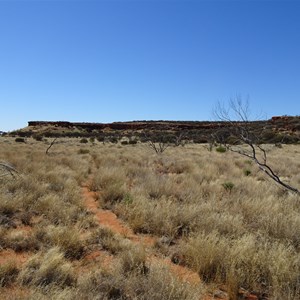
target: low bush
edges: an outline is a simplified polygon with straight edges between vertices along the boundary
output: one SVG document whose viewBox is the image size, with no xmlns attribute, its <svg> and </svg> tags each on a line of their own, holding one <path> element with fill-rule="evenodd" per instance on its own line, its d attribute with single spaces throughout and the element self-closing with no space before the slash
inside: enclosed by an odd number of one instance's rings
<svg viewBox="0 0 300 300">
<path fill-rule="evenodd" d="M 251 170 L 247 169 L 244 169 L 244 175 L 247 176 L 251 175 L 252 171 L 251 173 Z"/>
<path fill-rule="evenodd" d="M 234 184 L 231 182 L 224 182 L 222 185 L 224 189 L 228 192 L 231 192 L 234 187 Z"/>
<path fill-rule="evenodd" d="M 37 141 L 43 141 L 43 136 L 39 134 L 34 134 L 32 137 Z"/>
<path fill-rule="evenodd" d="M 26 143 L 26 140 L 24 138 L 18 137 L 16 139 L 15 137 L 15 142 L 22 143 Z"/>
<path fill-rule="evenodd" d="M 88 143 L 88 139 L 86 138 L 82 138 L 80 141 L 80 143 Z"/>
<path fill-rule="evenodd" d="M 226 152 L 226 148 L 222 146 L 218 146 L 217 148 L 216 146 L 216 151 L 220 153 L 225 153 Z"/>
<path fill-rule="evenodd" d="M 80 154 L 86 154 L 90 153 L 90 150 L 88 149 L 81 149 L 83 148 L 79 149 L 77 153 Z"/>
</svg>

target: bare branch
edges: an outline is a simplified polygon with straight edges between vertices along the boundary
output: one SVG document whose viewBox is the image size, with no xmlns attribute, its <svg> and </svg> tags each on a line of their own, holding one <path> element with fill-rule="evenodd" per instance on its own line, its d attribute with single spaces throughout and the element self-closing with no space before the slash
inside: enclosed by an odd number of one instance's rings
<svg viewBox="0 0 300 300">
<path fill-rule="evenodd" d="M 56 137 L 50 144 L 45 153 L 47 154 L 45 155 L 47 155 L 50 149 L 54 144 L 57 139 Z"/>
<path fill-rule="evenodd" d="M 161 154 L 171 145 L 167 142 L 166 142 L 163 136 L 151 136 L 147 135 L 144 131 L 144 134 L 145 138 L 148 142 L 149 147 L 154 150 L 157 154 Z"/>
<path fill-rule="evenodd" d="M 259 143 L 260 140 L 258 135 L 250 128 L 249 118 L 250 112 L 248 99 L 244 103 L 241 98 L 237 97 L 236 99 L 231 99 L 227 108 L 222 104 L 218 103 L 214 111 L 214 115 L 222 122 L 227 122 L 226 131 L 221 134 L 214 134 L 215 141 L 225 146 L 227 149 L 231 151 L 247 157 L 255 162 L 262 171 L 275 182 L 286 189 L 300 195 L 300 190 L 282 181 L 279 176 L 267 162 L 267 155 L 266 151 Z M 248 149 L 238 147 L 228 143 L 227 140 L 228 136 L 232 137 L 244 145 L 248 146 Z M 232 114 L 236 119 L 234 122 L 232 119 Z"/>
</svg>

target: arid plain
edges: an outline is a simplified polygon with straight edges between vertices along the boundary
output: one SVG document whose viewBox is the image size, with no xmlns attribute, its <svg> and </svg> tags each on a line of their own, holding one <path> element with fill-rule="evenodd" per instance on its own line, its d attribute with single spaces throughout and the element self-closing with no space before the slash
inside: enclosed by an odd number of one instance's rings
<svg viewBox="0 0 300 300">
<path fill-rule="evenodd" d="M 103 143 L 93 140 L 83 144 L 77 138 L 58 138 L 46 155 L 51 139 L 39 141 L 27 137 L 26 143 L 16 143 L 15 138 L 3 136 L 0 140 L 0 161 L 11 164 L 17 172 L 10 174 L 3 168 L 0 179 L 0 289 L 1 299 L 222 299 L 300 299 L 300 197 L 285 191 L 268 178 L 251 160 L 231 152 L 219 152 L 205 144 L 188 144 L 183 147 L 169 147 L 161 154 L 157 154 L 146 144 L 138 143 L 134 145 Z M 269 163 L 284 180 L 294 186 L 300 187 L 300 145 L 284 145 L 280 147 L 270 144 L 264 146 L 267 151 Z"/>
</svg>

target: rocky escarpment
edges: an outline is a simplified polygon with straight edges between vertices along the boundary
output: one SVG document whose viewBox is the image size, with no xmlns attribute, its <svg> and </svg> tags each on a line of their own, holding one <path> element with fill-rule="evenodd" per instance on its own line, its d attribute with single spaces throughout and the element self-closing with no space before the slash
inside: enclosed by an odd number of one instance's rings
<svg viewBox="0 0 300 300">
<path fill-rule="evenodd" d="M 197 143 L 203 143 L 208 142 L 213 134 L 225 132 L 227 127 L 232 126 L 232 122 L 209 121 L 161 121 L 137 121 L 104 123 L 73 122 L 63 121 L 29 121 L 27 127 L 10 133 L 12 135 L 16 135 L 26 137 L 40 135 L 38 136 L 53 137 L 93 137 L 102 140 L 107 137 L 119 140 L 123 137 L 134 137 L 142 141 L 145 135 L 156 136 L 168 136 L 169 141 L 176 140 L 176 137 L 183 132 L 186 139 Z M 296 143 L 300 141 L 300 117 L 284 116 L 275 116 L 268 120 L 253 121 L 247 122 L 247 126 L 254 132 L 259 134 L 262 142 L 279 143 Z M 242 122 L 233 122 L 238 125 L 245 126 Z"/>
</svg>

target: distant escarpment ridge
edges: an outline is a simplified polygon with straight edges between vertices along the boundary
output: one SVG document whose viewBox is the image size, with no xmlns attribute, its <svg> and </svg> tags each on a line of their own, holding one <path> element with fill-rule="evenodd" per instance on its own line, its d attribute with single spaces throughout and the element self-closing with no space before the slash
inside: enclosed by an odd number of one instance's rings
<svg viewBox="0 0 300 300">
<path fill-rule="evenodd" d="M 75 122 L 61 121 L 29 121 L 28 124 L 29 127 L 45 126 L 67 128 L 81 128 L 87 130 L 102 130 L 106 129 L 117 130 L 143 130 L 147 129 L 154 130 L 186 130 L 209 129 L 215 129 L 230 126 L 231 123 L 224 121 L 166 121 L 162 120 L 156 121 L 146 121 L 141 121 L 118 122 L 106 123 Z M 265 126 L 270 125 L 276 128 L 276 127 L 293 131 L 299 130 L 299 126 L 294 126 L 300 124 L 300 117 L 284 116 L 275 116 L 268 120 L 250 121 L 249 123 L 255 126 Z M 234 123 L 242 123 L 237 121 Z"/>
<path fill-rule="evenodd" d="M 28 124 L 29 127 L 45 126 L 65 128 L 80 128 L 86 130 L 147 130 L 182 130 L 205 129 L 209 129 L 218 128 L 226 126 L 226 122 L 220 122 L 198 121 L 136 121 L 124 122 L 102 123 L 76 122 L 60 121 L 29 121 Z"/>
<path fill-rule="evenodd" d="M 237 121 L 233 122 L 219 121 L 167 121 L 163 120 L 155 121 L 147 121 L 144 120 L 140 121 L 117 122 L 107 123 L 73 122 L 65 121 L 29 121 L 27 127 L 8 133 L 14 136 L 31 137 L 29 136 L 58 137 L 92 137 L 102 141 L 105 137 L 111 140 L 122 140 L 122 138 L 136 139 L 141 141 L 145 135 L 166 136 L 171 140 L 183 132 L 186 138 L 191 141 L 197 143 L 204 143 L 208 141 L 214 133 L 224 130 L 228 127 L 232 126 L 232 123 L 243 126 L 243 122 Z M 268 120 L 249 121 L 247 124 L 253 131 L 263 133 L 263 142 L 280 142 L 284 140 L 285 143 L 292 143 L 300 141 L 300 116 L 275 116 Z"/>
</svg>

